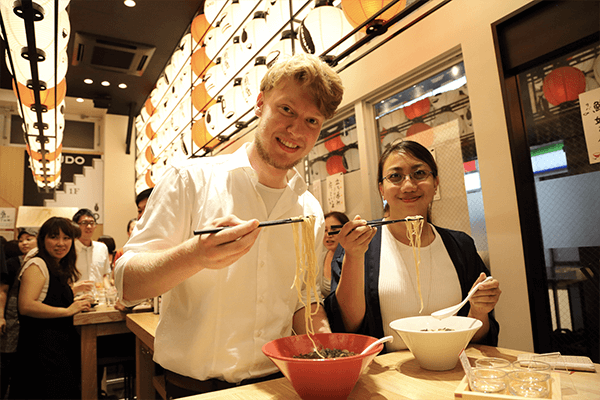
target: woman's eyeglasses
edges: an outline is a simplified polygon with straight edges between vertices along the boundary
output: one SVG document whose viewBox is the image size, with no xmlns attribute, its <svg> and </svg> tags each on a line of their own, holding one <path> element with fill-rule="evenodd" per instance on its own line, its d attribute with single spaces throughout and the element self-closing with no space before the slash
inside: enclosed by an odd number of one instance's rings
<svg viewBox="0 0 600 400">
<path fill-rule="evenodd" d="M 410 179 L 416 182 L 422 181 L 426 179 L 429 175 L 436 176 L 432 171 L 422 170 L 417 170 L 405 175 L 393 172 L 384 177 L 383 179 L 387 179 L 391 183 L 395 185 L 401 184 L 405 179 L 406 177 L 410 177 Z"/>
<path fill-rule="evenodd" d="M 83 226 L 88 226 L 92 227 L 96 226 L 96 222 L 94 221 L 80 221 L 78 224 L 78 225 Z"/>
</svg>

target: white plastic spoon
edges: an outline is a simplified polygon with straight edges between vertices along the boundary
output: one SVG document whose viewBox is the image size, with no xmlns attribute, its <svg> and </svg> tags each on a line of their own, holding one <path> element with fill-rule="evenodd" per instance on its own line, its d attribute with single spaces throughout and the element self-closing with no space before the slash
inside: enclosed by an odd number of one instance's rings
<svg viewBox="0 0 600 400">
<path fill-rule="evenodd" d="M 371 344 L 360 353 L 362 355 L 366 354 L 368 352 L 379 344 L 382 343 L 388 342 L 388 341 L 392 342 L 393 340 L 393 336 L 387 336 L 380 339 L 379 339 Z"/>
<path fill-rule="evenodd" d="M 434 312 L 430 315 L 440 320 L 450 317 L 456 314 L 470 299 L 473 295 L 479 288 L 483 284 L 493 279 L 493 276 L 489 276 L 481 282 L 471 289 L 465 299 L 460 303 L 456 305 Z"/>
</svg>

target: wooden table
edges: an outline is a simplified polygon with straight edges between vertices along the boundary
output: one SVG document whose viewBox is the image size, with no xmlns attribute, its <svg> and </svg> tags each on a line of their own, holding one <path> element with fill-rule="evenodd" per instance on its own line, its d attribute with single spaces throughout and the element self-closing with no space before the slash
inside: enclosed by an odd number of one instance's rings
<svg viewBox="0 0 600 400">
<path fill-rule="evenodd" d="M 92 311 L 88 312 L 79 313 L 74 316 L 74 325 L 80 328 L 81 342 L 81 363 L 82 385 L 82 399 L 97 399 L 98 395 L 97 378 L 97 337 L 100 336 L 120 334 L 130 332 L 126 325 L 126 314 L 117 310 L 112 306 L 108 306 L 104 304 L 98 304 Z M 149 308 L 142 308 L 134 311 L 147 311 Z"/>
<path fill-rule="evenodd" d="M 452 370 L 437 372 L 422 369 L 409 351 L 405 350 L 378 356 L 360 378 L 350 396 L 350 400 L 377 399 L 455 399 L 454 393 L 465 374 L 460 363 Z M 189 397 L 190 400 L 226 399 L 230 400 L 293 399 L 300 399 L 286 377 L 270 381 Z M 600 400 L 600 365 L 596 364 L 597 373 L 583 372 L 575 372 L 571 374 L 560 374 L 562 385 L 562 398 L 568 400 Z M 127 315 L 127 324 L 136 335 L 136 342 L 152 351 L 158 315 L 146 313 Z M 515 361 L 520 351 L 481 345 L 471 345 L 465 350 L 473 366 L 475 359 L 483 357 L 497 357 Z M 136 385 L 145 385 L 136 387 L 138 399 L 154 398 L 154 388 L 152 384 L 151 370 L 147 370 L 145 379 L 141 368 L 144 364 L 144 354 L 139 353 L 143 363 L 136 365 L 138 375 Z"/>
<path fill-rule="evenodd" d="M 127 326 L 136 336 L 136 393 L 137 399 L 155 399 L 155 390 L 160 394 L 163 399 L 166 398 L 166 394 L 164 382 L 164 378 L 155 374 L 155 363 L 153 362 L 154 342 L 155 333 L 159 318 L 159 314 L 150 313 L 128 314 L 126 321 Z"/>
</svg>

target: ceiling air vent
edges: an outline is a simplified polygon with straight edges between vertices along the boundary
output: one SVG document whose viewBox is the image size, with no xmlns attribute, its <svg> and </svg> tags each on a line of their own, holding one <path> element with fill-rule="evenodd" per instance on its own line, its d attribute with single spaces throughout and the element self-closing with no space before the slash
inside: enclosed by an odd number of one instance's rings
<svg viewBox="0 0 600 400">
<path fill-rule="evenodd" d="M 85 33 L 76 32 L 75 35 L 74 51 L 72 63 L 74 66 L 81 65 L 87 65 L 98 69 L 129 74 L 132 75 L 141 76 L 145 70 L 156 48 L 148 45 L 123 41 L 118 39 L 103 37 Z"/>
</svg>

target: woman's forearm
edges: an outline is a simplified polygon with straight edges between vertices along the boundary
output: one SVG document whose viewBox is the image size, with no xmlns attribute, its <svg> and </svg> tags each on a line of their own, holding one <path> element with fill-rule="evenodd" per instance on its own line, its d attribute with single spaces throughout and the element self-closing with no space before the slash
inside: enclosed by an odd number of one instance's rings
<svg viewBox="0 0 600 400">
<path fill-rule="evenodd" d="M 362 323 L 365 313 L 366 308 L 364 290 L 365 285 L 364 276 L 364 254 L 356 257 L 351 257 L 347 254 L 344 259 L 339 283 L 336 292 L 336 297 L 341 310 L 342 318 L 346 330 L 350 332 L 356 332 Z"/>
</svg>

